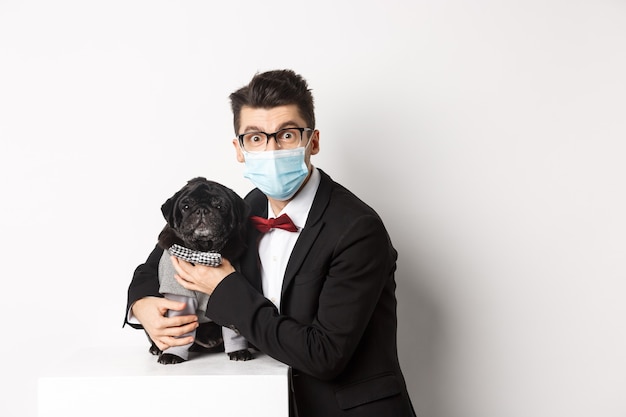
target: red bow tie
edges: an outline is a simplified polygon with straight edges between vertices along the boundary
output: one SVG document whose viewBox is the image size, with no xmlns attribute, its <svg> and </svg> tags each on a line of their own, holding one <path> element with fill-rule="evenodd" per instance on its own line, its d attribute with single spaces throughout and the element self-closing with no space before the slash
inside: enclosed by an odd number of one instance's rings
<svg viewBox="0 0 626 417">
<path fill-rule="evenodd" d="M 283 229 L 292 232 L 297 232 L 298 230 L 297 226 L 296 226 L 286 213 L 276 218 L 272 218 L 266 219 L 262 217 L 256 216 L 251 216 L 250 218 L 255 227 L 261 232 L 265 233 L 274 228 Z"/>
</svg>

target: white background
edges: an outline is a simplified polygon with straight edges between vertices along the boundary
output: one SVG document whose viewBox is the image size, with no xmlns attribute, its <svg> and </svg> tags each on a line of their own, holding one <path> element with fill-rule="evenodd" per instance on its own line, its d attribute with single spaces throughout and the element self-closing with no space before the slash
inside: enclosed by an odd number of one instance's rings
<svg viewBox="0 0 626 417">
<path fill-rule="evenodd" d="M 314 92 L 322 150 L 313 162 L 374 207 L 384 219 L 398 252 L 399 351 L 410 392 L 419 417 L 626 417 L 626 162 L 626 4 L 623 0 L 417 1 L 147 1 L 0 1 L 0 78 L 2 313 L 0 416 L 33 416 L 36 411 L 36 380 L 42 369 L 59 355 L 83 346 L 148 346 L 142 333 L 122 326 L 128 284 L 135 266 L 145 260 L 163 224 L 159 205 L 191 177 L 203 175 L 226 184 L 243 195 L 251 188 L 234 156 L 228 94 L 248 82 L 255 72 L 289 67 L 304 75 Z"/>
</svg>

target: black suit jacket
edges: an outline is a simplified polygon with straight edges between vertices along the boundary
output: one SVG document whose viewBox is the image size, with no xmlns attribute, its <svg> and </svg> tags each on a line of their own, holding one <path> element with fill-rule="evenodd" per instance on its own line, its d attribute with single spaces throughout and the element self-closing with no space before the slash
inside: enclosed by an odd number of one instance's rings
<svg viewBox="0 0 626 417">
<path fill-rule="evenodd" d="M 367 416 L 376 417 L 415 416 L 398 361 L 396 338 L 397 320 L 394 276 L 397 254 L 379 217 L 372 209 L 320 170 L 321 181 L 307 220 L 289 259 L 283 283 L 280 313 L 262 294 L 258 254 L 256 246 L 260 233 L 251 228 L 247 250 L 240 262 L 238 271 L 225 278 L 214 291 L 207 307 L 207 316 L 220 325 L 236 327 L 246 339 L 263 352 L 292 367 L 292 382 L 293 398 L 299 417 Z M 137 299 L 150 295 L 158 295 L 158 284 L 153 265 L 160 258 L 161 250 L 156 247 L 146 263 L 138 267 L 129 288 L 128 309 Z M 254 190 L 246 197 L 253 215 L 267 217 L 267 198 L 258 190 Z"/>
</svg>

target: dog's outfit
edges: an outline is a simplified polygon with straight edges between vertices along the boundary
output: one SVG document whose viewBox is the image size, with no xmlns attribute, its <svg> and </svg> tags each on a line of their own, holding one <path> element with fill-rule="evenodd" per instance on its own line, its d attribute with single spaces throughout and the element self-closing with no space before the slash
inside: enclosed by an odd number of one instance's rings
<svg viewBox="0 0 626 417">
<path fill-rule="evenodd" d="M 176 272 L 172 264 L 170 257 L 170 253 L 164 251 L 159 262 L 158 273 L 160 287 L 159 291 L 165 298 L 186 303 L 185 309 L 178 311 L 171 310 L 167 312 L 169 317 L 193 314 L 197 314 L 199 323 L 203 323 L 211 321 L 206 315 L 204 309 L 207 305 L 209 296 L 204 293 L 188 290 L 181 286 L 176 280 L 174 276 Z M 224 342 L 225 353 L 229 353 L 245 349 L 249 346 L 246 339 L 228 327 L 222 327 L 222 335 Z M 192 251 L 186 248 L 179 247 L 173 249 L 172 254 L 178 254 L 186 260 L 206 260 L 205 264 L 209 263 L 209 259 L 201 259 L 202 256 L 206 257 L 211 255 Z M 189 349 L 193 343 L 181 346 L 173 346 L 162 352 L 174 354 L 186 360 L 189 358 Z M 195 336 L 195 330 L 183 336 Z M 212 265 L 219 265 L 219 263 L 215 263 Z"/>
</svg>

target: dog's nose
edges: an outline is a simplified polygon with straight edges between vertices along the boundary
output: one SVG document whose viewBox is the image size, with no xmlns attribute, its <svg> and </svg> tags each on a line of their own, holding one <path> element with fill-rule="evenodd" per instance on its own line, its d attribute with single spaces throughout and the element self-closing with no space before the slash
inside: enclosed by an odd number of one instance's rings
<svg viewBox="0 0 626 417">
<path fill-rule="evenodd" d="M 204 216 L 208 213 L 208 209 L 206 208 L 200 207 L 196 209 L 196 215 L 200 216 Z"/>
</svg>

